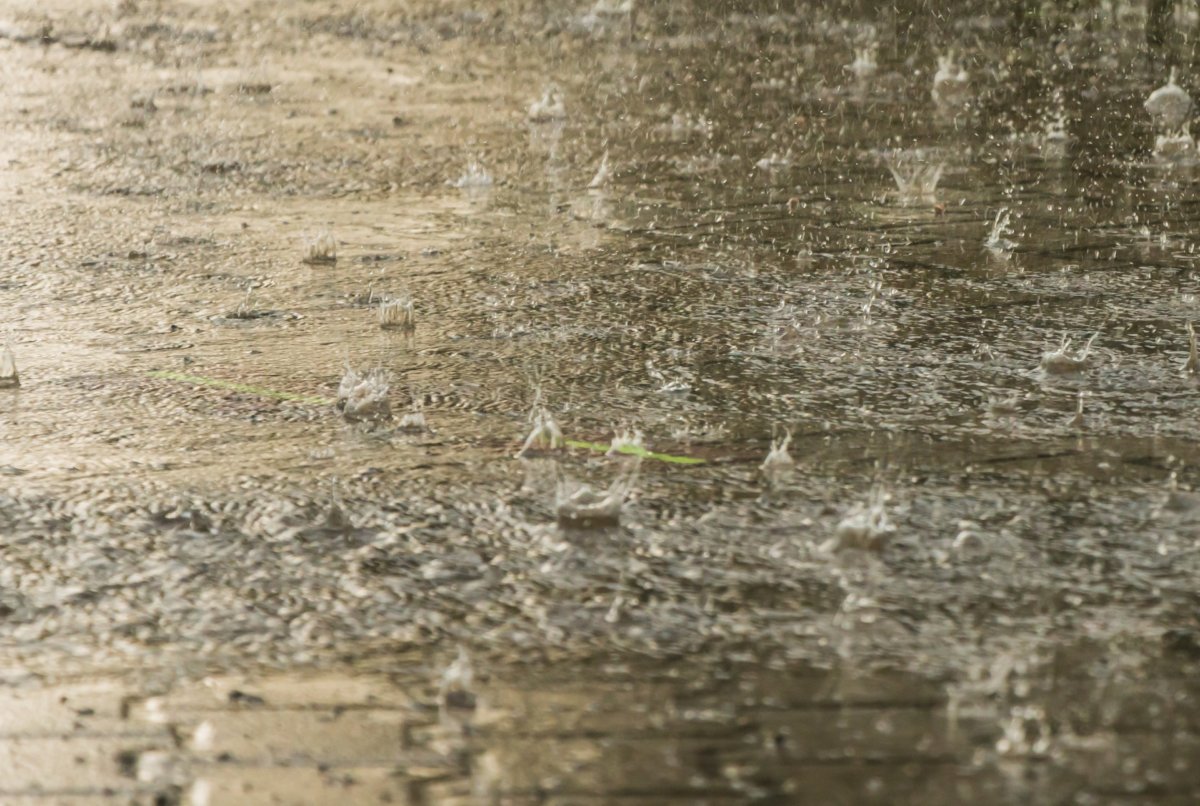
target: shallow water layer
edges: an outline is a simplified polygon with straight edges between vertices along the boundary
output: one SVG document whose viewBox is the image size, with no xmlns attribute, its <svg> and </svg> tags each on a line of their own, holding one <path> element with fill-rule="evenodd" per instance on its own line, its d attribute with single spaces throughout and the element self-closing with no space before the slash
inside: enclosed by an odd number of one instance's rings
<svg viewBox="0 0 1200 806">
<path fill-rule="evenodd" d="M 7 212 L 0 249 L 0 338 L 11 347 L 20 381 L 0 387 L 0 658 L 9 678 L 123 673 L 187 679 L 215 669 L 368 671 L 435 678 L 463 646 L 488 697 L 521 704 L 455 717 L 470 765 L 440 780 L 439 799 L 578 798 L 934 802 L 1195 797 L 1186 769 L 1200 714 L 1190 683 L 1200 646 L 1196 399 L 1187 326 L 1197 315 L 1194 162 L 1154 151 L 1155 133 L 1141 105 L 1197 22 L 1181 13 L 1167 51 L 1146 52 L 1144 12 L 1108 2 L 1036 20 L 1032 35 L 984 4 L 939 18 L 841 8 L 596 4 L 190 4 L 15 3 L 0 22 L 0 197 Z M 386 379 L 393 420 L 348 422 L 335 403 L 346 367 Z M 617 496 L 583 517 L 555 500 L 581 482 Z M 411 326 L 380 327 L 381 302 L 412 300 Z M 637 433 L 643 460 L 603 452 L 616 433 Z M 596 710 L 613 722 L 542 728 L 543 721 Z M 567 442 L 529 440 L 548 415 Z M 788 461 L 759 467 L 789 432 Z"/>
</svg>

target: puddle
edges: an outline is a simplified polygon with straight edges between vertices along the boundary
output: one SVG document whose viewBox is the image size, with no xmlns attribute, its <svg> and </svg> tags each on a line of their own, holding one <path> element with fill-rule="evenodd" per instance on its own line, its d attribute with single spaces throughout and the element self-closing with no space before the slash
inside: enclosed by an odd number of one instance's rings
<svg viewBox="0 0 1200 806">
<path fill-rule="evenodd" d="M 1195 671 L 1196 484 L 1194 170 L 1159 150 L 1145 102 L 1183 56 L 1181 27 L 1148 55 L 1145 14 L 1117 3 L 1013 18 L 971 4 L 934 20 L 909 3 L 889 11 L 603 4 L 588 7 L 360 3 L 295 8 L 17 2 L 0 28 L 4 78 L 0 195 L 8 202 L 0 281 L 0 335 L 21 374 L 0 391 L 1 667 L 45 676 L 311 669 L 405 674 L 465 647 L 484 686 L 454 740 L 470 769 L 421 777 L 428 802 L 539 797 L 788 801 L 821 790 L 827 802 L 1045 801 L 1082 788 L 1093 798 L 1195 796 L 1179 765 L 1200 713 L 1184 680 Z M 335 403 L 348 366 L 362 386 L 349 420 Z M 867 681 L 862 699 L 828 699 L 847 679 Z M 1193 66 L 1180 61 L 1173 80 L 1192 93 Z M 415 744 L 448 743 L 437 722 Z M 1055 48 L 1017 47 L 1020 31 Z"/>
</svg>

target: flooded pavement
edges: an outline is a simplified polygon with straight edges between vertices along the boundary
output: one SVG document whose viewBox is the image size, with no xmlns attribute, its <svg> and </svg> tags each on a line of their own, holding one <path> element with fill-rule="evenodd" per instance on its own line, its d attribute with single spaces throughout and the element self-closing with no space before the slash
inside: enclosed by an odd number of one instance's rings
<svg viewBox="0 0 1200 806">
<path fill-rule="evenodd" d="M 1144 9 L 1106 2 L 1045 18 L 1022 45 L 1011 20 L 982 8 L 942 17 L 815 7 L 504 4 L 200 4 L 11 2 L 0 22 L 0 197 L 6 211 L 0 257 L 0 405 L 0 658 L 9 697 L 59 698 L 76 685 L 118 704 L 104 727 L 15 722 L 0 737 L 0 766 L 26 771 L 0 787 L 13 802 L 314 802 L 438 802 L 1187 803 L 1197 800 L 1200 634 L 1196 412 L 1195 145 L 1176 119 L 1193 74 L 1183 43 L 1199 23 L 1181 11 L 1166 50 L 1147 54 Z M 28 764 L 60 752 L 83 770 Z"/>
</svg>

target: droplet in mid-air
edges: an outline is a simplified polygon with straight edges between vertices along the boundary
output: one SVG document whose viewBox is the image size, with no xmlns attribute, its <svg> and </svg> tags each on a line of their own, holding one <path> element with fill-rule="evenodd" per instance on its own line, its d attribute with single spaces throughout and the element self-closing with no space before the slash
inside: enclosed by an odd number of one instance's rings
<svg viewBox="0 0 1200 806">
<path fill-rule="evenodd" d="M 0 350 L 0 388 L 11 387 L 16 387 L 20 385 L 19 378 L 13 353 L 10 347 L 6 345 Z"/>
</svg>

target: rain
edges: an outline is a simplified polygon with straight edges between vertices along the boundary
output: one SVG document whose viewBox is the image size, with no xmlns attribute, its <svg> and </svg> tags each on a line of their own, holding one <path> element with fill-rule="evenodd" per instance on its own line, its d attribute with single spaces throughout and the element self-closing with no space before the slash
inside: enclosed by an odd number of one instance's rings
<svg viewBox="0 0 1200 806">
<path fill-rule="evenodd" d="M 170 3 L 159 0 L 13 0 L 0 9 L 0 201 L 0 714 L 0 801 L 109 803 L 1186 803 L 1200 800 L 1200 600 L 1200 398 L 1197 153 L 1193 126 L 1200 10 L 1164 0 L 858 2 L 658 0 Z"/>
</svg>

